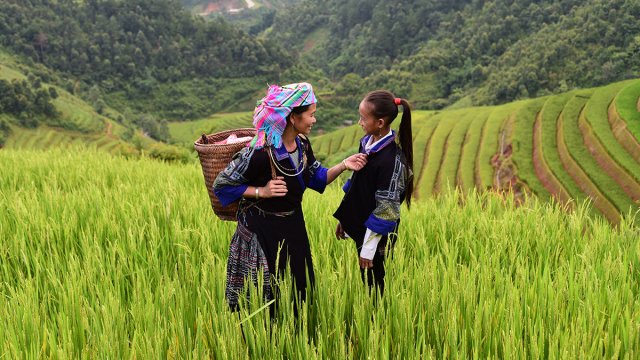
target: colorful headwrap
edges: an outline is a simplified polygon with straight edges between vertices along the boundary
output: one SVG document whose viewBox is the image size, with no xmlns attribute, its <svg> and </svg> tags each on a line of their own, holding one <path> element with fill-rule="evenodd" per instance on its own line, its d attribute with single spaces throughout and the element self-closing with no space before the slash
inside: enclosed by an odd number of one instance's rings
<svg viewBox="0 0 640 360">
<path fill-rule="evenodd" d="M 254 111 L 253 124 L 257 131 L 257 135 L 253 139 L 249 145 L 258 149 L 268 145 L 273 145 L 277 148 L 281 146 L 282 140 L 282 135 L 286 126 L 286 119 L 293 108 L 313 104 L 317 102 L 311 85 L 307 83 L 297 83 L 283 86 L 271 85 L 268 90 L 267 95 L 262 99 L 258 101 Z"/>
</svg>

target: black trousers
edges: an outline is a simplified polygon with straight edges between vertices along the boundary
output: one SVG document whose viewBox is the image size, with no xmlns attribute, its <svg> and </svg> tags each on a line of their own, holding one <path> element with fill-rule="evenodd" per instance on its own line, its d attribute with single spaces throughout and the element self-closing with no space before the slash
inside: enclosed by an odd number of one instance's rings
<svg viewBox="0 0 640 360">
<path fill-rule="evenodd" d="M 386 240 L 384 243 L 381 241 L 373 259 L 373 267 L 369 269 L 360 269 L 362 281 L 367 283 L 369 290 L 379 292 L 382 297 L 385 285 L 385 262 L 388 254 L 386 253 L 392 250 L 386 248 Z M 357 256 L 360 257 L 360 247 L 356 246 Z"/>
</svg>

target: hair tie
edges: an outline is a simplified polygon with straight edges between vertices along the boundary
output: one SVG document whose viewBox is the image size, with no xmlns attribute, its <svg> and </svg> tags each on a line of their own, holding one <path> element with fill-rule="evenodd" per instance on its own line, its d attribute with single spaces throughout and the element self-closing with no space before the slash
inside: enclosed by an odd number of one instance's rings
<svg viewBox="0 0 640 360">
<path fill-rule="evenodd" d="M 395 98 L 394 101 L 395 104 L 397 105 L 401 105 L 401 98 Z"/>
</svg>

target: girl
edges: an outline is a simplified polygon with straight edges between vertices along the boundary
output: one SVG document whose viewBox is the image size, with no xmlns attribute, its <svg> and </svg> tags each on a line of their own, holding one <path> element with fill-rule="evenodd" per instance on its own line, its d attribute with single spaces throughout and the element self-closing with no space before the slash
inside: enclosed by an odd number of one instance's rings
<svg viewBox="0 0 640 360">
<path fill-rule="evenodd" d="M 266 299 L 274 298 L 274 293 L 271 278 L 276 272 L 283 275 L 286 265 L 290 268 L 299 297 L 304 300 L 306 287 L 314 284 L 314 274 L 308 237 L 301 205 L 304 192 L 308 187 L 321 193 L 339 174 L 348 169 L 359 170 L 366 164 L 366 155 L 356 153 L 330 169 L 325 168 L 317 161 L 307 138 L 315 122 L 316 98 L 309 83 L 301 83 L 282 86 L 270 85 L 266 97 L 259 101 L 254 113 L 253 121 L 257 134 L 248 147 L 238 152 L 227 167 L 219 174 L 214 183 L 214 192 L 224 206 L 240 199 L 237 228 L 231 240 L 227 266 L 226 297 L 232 311 L 238 308 L 238 296 L 244 286 L 245 278 L 250 277 L 257 284 L 259 270 L 263 273 L 264 282 L 263 293 Z M 280 248 L 279 261 L 276 265 Z"/>
<path fill-rule="evenodd" d="M 350 236 L 354 241 L 357 249 L 362 276 L 367 272 L 368 284 L 371 288 L 375 284 L 381 295 L 384 291 L 384 262 L 387 255 L 385 251 L 387 244 L 391 247 L 394 242 L 400 220 L 400 205 L 405 200 L 409 207 L 413 190 L 413 163 L 411 117 L 410 105 L 406 100 L 398 98 L 388 91 L 378 90 L 366 95 L 359 107 L 360 118 L 358 123 L 365 133 L 360 143 L 359 152 L 369 155 L 366 166 L 352 175 L 343 188 L 345 194 L 341 203 L 334 216 L 339 222 L 336 229 L 336 235 L 340 240 Z M 397 116 L 399 105 L 403 108 L 402 117 L 398 134 L 389 127 Z"/>
</svg>

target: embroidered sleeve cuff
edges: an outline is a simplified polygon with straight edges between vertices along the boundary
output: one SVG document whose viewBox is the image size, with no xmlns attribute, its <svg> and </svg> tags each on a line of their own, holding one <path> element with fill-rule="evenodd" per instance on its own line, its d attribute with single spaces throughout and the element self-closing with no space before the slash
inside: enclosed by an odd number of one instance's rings
<svg viewBox="0 0 640 360">
<path fill-rule="evenodd" d="M 315 190 L 320 193 L 323 193 L 326 187 L 327 183 L 327 176 L 328 168 L 320 167 L 314 172 L 313 177 L 309 181 L 308 187 Z"/>
<path fill-rule="evenodd" d="M 347 193 L 351 185 L 351 179 L 350 177 L 344 185 L 343 184 L 342 190 L 346 193 Z"/>
<path fill-rule="evenodd" d="M 226 206 L 240 199 L 248 187 L 249 186 L 245 184 L 235 186 L 225 186 L 217 188 L 214 188 L 214 192 L 216 196 L 219 200 L 222 206 Z"/>
<path fill-rule="evenodd" d="M 382 235 L 386 235 L 394 230 L 396 226 L 396 222 L 387 220 L 381 219 L 372 214 L 366 221 L 365 224 L 366 227 L 374 232 Z"/>
<path fill-rule="evenodd" d="M 364 242 L 360 252 L 360 257 L 365 258 L 363 259 L 373 260 L 377 249 L 378 244 L 382 237 L 382 235 L 374 232 L 368 228 L 365 234 Z"/>
</svg>

